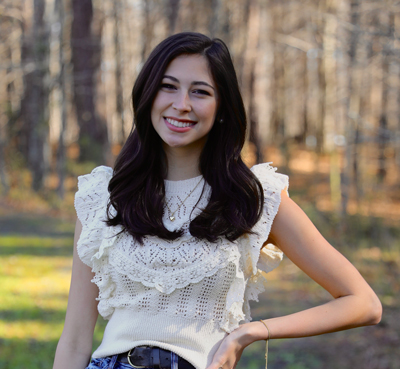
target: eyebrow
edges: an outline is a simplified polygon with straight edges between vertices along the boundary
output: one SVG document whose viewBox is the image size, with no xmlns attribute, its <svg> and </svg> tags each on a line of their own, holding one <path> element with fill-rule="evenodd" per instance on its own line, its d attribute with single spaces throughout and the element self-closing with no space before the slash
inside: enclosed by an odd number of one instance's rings
<svg viewBox="0 0 400 369">
<path fill-rule="evenodd" d="M 213 86 L 206 82 L 202 81 L 194 81 L 193 80 L 192 85 L 204 85 L 209 87 L 215 90 L 215 88 Z M 164 75 L 163 78 L 167 78 L 173 80 L 175 82 L 179 83 L 179 80 L 176 78 L 172 76 L 166 75 Z"/>
</svg>

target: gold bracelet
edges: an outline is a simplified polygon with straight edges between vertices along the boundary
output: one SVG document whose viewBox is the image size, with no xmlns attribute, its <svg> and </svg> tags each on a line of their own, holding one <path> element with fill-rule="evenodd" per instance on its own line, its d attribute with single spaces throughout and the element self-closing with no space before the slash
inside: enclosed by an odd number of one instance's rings
<svg viewBox="0 0 400 369">
<path fill-rule="evenodd" d="M 267 369 L 268 355 L 268 342 L 271 337 L 270 331 L 266 323 L 262 320 L 259 321 L 262 322 L 265 326 L 268 332 L 268 336 L 266 340 L 266 349 L 265 356 L 266 364 L 265 369 Z"/>
</svg>

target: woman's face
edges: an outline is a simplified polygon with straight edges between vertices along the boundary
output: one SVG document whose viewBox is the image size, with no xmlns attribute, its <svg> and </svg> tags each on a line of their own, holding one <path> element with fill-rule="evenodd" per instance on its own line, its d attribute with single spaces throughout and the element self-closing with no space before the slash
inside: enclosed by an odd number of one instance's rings
<svg viewBox="0 0 400 369">
<path fill-rule="evenodd" d="M 206 141 L 207 135 L 213 126 L 217 108 L 217 93 L 216 86 L 210 73 L 206 58 L 201 55 L 181 55 L 174 59 L 168 66 L 163 76 L 159 90 L 152 105 L 151 116 L 152 123 L 154 128 L 163 141 L 164 149 L 181 147 L 202 149 Z"/>
</svg>

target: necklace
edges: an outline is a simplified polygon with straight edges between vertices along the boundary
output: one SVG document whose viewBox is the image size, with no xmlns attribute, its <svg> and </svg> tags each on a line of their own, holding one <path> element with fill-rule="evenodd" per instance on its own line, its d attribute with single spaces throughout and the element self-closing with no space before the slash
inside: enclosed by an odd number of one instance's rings
<svg viewBox="0 0 400 369">
<path fill-rule="evenodd" d="M 203 179 L 203 177 L 201 177 L 199 181 L 196 185 L 190 192 L 182 202 L 181 200 L 181 203 L 178 207 L 173 213 L 166 202 L 166 204 L 169 214 L 169 219 L 172 221 L 176 220 L 175 219 L 174 215 L 180 208 L 190 196 L 196 189 L 200 183 Z"/>
</svg>

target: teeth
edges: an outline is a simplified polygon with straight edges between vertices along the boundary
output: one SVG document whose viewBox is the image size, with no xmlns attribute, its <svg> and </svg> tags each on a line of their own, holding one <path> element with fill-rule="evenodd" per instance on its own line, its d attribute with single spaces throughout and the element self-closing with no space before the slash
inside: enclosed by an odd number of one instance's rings
<svg viewBox="0 0 400 369">
<path fill-rule="evenodd" d="M 190 123 L 185 123 L 181 122 L 168 118 L 165 119 L 171 124 L 171 125 L 182 128 L 183 127 L 188 127 L 194 124 Z"/>
</svg>

